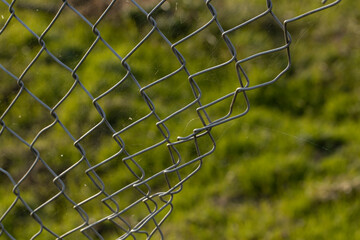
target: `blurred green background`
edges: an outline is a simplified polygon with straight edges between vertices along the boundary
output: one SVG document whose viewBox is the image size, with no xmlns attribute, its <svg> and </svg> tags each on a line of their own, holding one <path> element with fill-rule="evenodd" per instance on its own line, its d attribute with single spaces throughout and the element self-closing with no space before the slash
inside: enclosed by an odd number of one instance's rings
<svg viewBox="0 0 360 240">
<path fill-rule="evenodd" d="M 359 49 L 360 29 L 360 1 L 342 1 L 339 5 L 288 25 L 294 41 L 291 46 L 293 67 L 273 85 L 248 92 L 251 108 L 248 114 L 239 119 L 214 128 L 212 132 L 217 142 L 216 152 L 205 159 L 202 169 L 186 182 L 183 189 L 174 199 L 174 210 L 161 228 L 168 239 L 360 239 L 360 93 L 360 53 Z M 69 67 L 74 68 L 96 38 L 88 25 L 67 7 L 43 38 L 48 49 Z M 118 2 L 97 26 L 103 38 L 122 56 L 126 55 L 151 28 L 143 14 L 130 2 Z M 73 83 L 72 75 L 43 52 L 22 79 L 26 87 L 51 108 L 65 95 Z M 212 18 L 203 1 L 167 1 L 154 15 L 160 29 L 173 42 L 181 39 Z M 180 65 L 170 49 L 159 35 L 154 34 L 127 60 L 140 84 L 145 85 L 177 69 Z M 77 72 L 80 80 L 93 96 L 97 97 L 119 81 L 126 73 L 119 61 L 103 43 L 96 45 Z M 37 39 L 13 18 L 0 36 L 0 63 L 18 78 L 41 48 Z M 232 57 L 213 23 L 205 30 L 177 48 L 186 59 L 189 71 L 193 73 L 226 61 Z M 149 110 L 133 82 L 128 81 L 99 101 L 114 129 L 120 129 L 147 114 Z M 24 91 L 3 119 L 4 123 L 30 143 L 41 129 L 54 122 L 49 112 Z M 265 17 L 228 36 L 236 47 L 239 58 L 282 45 L 284 37 L 270 17 Z M 56 110 L 61 121 L 77 139 L 101 120 L 90 98 L 77 86 L 74 91 Z M 34 143 L 42 157 L 58 174 L 77 162 L 81 156 L 66 133 L 57 124 Z M 185 74 L 150 89 L 148 93 L 163 118 L 193 100 Z M 0 167 L 8 171 L 18 182 L 36 159 L 27 147 L 6 130 L 0 136 Z M 39 36 L 47 28 L 62 1 L 15 1 L 15 14 Z M 19 187 L 22 196 L 34 209 L 59 191 L 51 184 L 53 177 L 39 162 Z M 229 29 L 266 10 L 266 1 L 214 1 L 213 4 L 218 12 L 218 18 L 224 29 Z M 61 234 L 81 224 L 82 220 L 65 198 L 59 198 L 38 212 L 46 226 Z M 234 90 L 238 85 L 232 65 L 196 78 L 206 103 Z M 92 163 L 98 163 L 121 150 L 111 137 L 111 132 L 102 127 L 81 141 Z M 282 52 L 245 63 L 244 67 L 251 80 L 251 85 L 271 80 L 287 63 Z M 41 229 L 18 201 L 10 213 L 3 220 L 4 228 L 17 239 L 28 239 Z M 82 163 L 63 177 L 69 194 L 77 203 L 98 192 L 84 172 L 88 167 Z M 128 143 L 128 151 L 133 153 L 162 139 L 154 125 L 155 118 L 121 137 Z M 110 193 L 135 180 L 125 167 L 113 161 L 97 171 Z M 171 139 L 191 133 L 193 129 L 200 126 L 193 108 L 167 123 L 172 135 Z M 320 2 L 312 1 L 308 3 L 279 0 L 273 2 L 273 12 L 282 20 L 319 6 Z M 0 114 L 3 114 L 20 89 L 15 80 L 0 69 Z M 138 160 L 145 170 L 154 173 L 169 166 L 166 148 L 154 151 Z M 107 5 L 106 1 L 75 1 L 69 1 L 94 24 Z M 16 198 L 11 192 L 13 186 L 5 174 L 0 173 L 0 217 Z M 86 211 L 96 217 L 112 214 L 107 207 L 93 204 L 83 206 Z M 0 29 L 10 15 L 7 5 L 0 2 Z M 107 239 L 113 239 L 114 229 L 105 225 L 98 230 Z M 121 201 L 128 203 L 139 196 L 131 192 L 122 195 Z M 139 221 L 142 209 L 135 209 L 128 222 Z M 148 11 L 154 6 L 154 1 L 137 1 Z M 64 239 L 84 239 L 79 232 Z M 161 189 L 161 178 L 153 182 L 154 189 Z M 52 239 L 51 235 L 45 232 L 37 239 Z M 191 158 L 191 150 L 185 147 L 185 157 Z M 223 109 L 215 108 L 214 116 Z M 2 233 L 0 239 L 10 239 Z"/>
</svg>

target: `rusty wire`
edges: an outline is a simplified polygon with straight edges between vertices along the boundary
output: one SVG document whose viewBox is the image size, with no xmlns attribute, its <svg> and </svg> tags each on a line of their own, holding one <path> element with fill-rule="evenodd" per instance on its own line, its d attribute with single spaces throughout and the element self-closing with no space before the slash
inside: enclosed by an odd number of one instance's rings
<svg viewBox="0 0 360 240">
<path fill-rule="evenodd" d="M 0 63 L 0 70 L 17 83 L 17 93 L 0 114 L 0 137 L 5 137 L 5 132 L 16 138 L 18 146 L 25 146 L 31 154 L 27 161 L 31 162 L 23 176 L 16 176 L 8 168 L 4 159 L 0 158 L 0 176 L 12 184 L 12 191 L 5 193 L 14 199 L 0 214 L 0 235 L 15 239 L 13 230 L 19 231 L 7 224 L 7 220 L 15 213 L 17 206 L 21 205 L 27 215 L 31 217 L 37 230 L 28 237 L 34 239 L 44 236 L 60 239 L 74 239 L 76 232 L 89 239 L 104 239 L 110 235 L 104 235 L 104 224 L 111 224 L 112 238 L 123 239 L 149 239 L 155 236 L 162 239 L 166 237 L 160 227 L 173 209 L 172 201 L 175 194 L 180 192 L 184 183 L 201 168 L 203 159 L 215 150 L 216 144 L 210 130 L 219 125 L 243 116 L 248 112 L 250 105 L 246 92 L 274 83 L 291 67 L 290 47 L 292 40 L 288 28 L 288 24 L 320 11 L 338 4 L 340 0 L 329 3 L 322 0 L 323 6 L 283 21 L 273 13 L 276 6 L 271 0 L 264 1 L 264 11 L 257 15 L 229 29 L 224 29 L 211 0 L 204 1 L 203 8 L 207 8 L 211 15 L 211 19 L 191 33 L 175 41 L 171 41 L 158 25 L 155 12 L 168 2 L 166 0 L 159 1 L 147 12 L 140 1 L 131 0 L 132 6 L 137 8 L 138 12 L 147 18 L 149 30 L 133 49 L 122 55 L 107 41 L 102 36 L 98 27 L 110 10 L 115 8 L 116 0 L 110 1 L 98 19 L 93 23 L 78 10 L 76 4 L 63 0 L 56 10 L 53 18 L 44 31 L 39 35 L 16 12 L 17 1 L 1 0 L 0 5 L 6 5 L 9 14 L 0 31 L 0 39 L 7 30 L 9 25 L 14 22 L 20 23 L 37 41 L 38 53 L 18 75 Z M 65 10 L 70 11 L 78 16 L 78 20 L 86 24 L 91 28 L 94 41 L 74 66 L 69 66 L 47 47 L 46 35 L 55 27 L 55 23 L 62 17 Z M 134 72 L 129 60 L 152 35 L 160 36 L 179 63 L 179 68 L 149 83 L 143 84 Z M 52 107 L 28 88 L 27 82 L 23 80 L 42 55 L 56 62 L 59 68 L 65 69 L 72 80 L 72 85 Z M 126 72 L 115 84 L 97 96 L 93 96 L 90 90 L 85 87 L 78 73 L 87 58 L 98 44 L 103 44 L 118 60 L 117 65 Z M 186 42 L 191 42 L 193 38 L 211 25 L 215 23 L 220 33 L 217 37 L 224 41 L 231 56 L 227 61 L 195 72 L 189 70 L 188 60 L 184 57 L 179 47 Z M 283 45 L 248 56 L 240 59 L 230 36 L 233 32 L 239 32 L 247 25 L 266 16 L 270 17 L 283 33 Z M 135 84 L 147 110 L 142 116 L 121 128 L 113 126 L 100 102 L 103 98 L 108 98 L 120 86 L 130 81 Z M 58 110 L 69 97 L 75 94 L 78 87 L 90 99 L 101 120 L 77 137 L 63 122 Z M 13 129 L 14 122 L 8 122 L 7 117 L 21 96 L 27 94 L 38 103 L 38 108 L 46 109 L 53 122 L 42 127 L 30 141 L 22 137 L 22 132 Z M 186 74 L 186 80 L 192 95 L 192 100 L 164 117 L 158 113 L 159 109 L 147 92 L 155 86 L 161 85 L 172 77 L 181 73 Z M 54 169 L 36 146 L 40 139 L 46 138 L 46 133 L 57 126 L 68 136 L 81 157 L 75 162 L 63 169 Z M 203 96 L 207 93 L 197 84 L 196 77 L 228 65 L 232 67 L 238 79 L 238 86 L 231 92 L 210 102 L 203 103 Z M 265 82 L 253 84 L 241 64 L 274 52 L 284 52 L 287 64 L 275 77 Z M 118 152 L 95 163 L 88 155 L 88 150 L 82 143 L 87 137 L 103 127 L 110 131 L 114 142 L 118 145 Z M 40 212 L 54 204 L 61 210 L 62 205 L 56 205 L 59 199 L 66 201 L 77 213 L 81 218 L 82 223 L 60 232 L 53 226 L 49 226 Z M 45 186 L 54 185 L 57 189 L 56 193 L 41 202 L 34 203 L 22 194 L 21 188 L 39 164 L 51 177 L 52 182 L 36 182 Z M 162 140 L 155 142 L 150 146 L 142 146 L 135 151 L 127 147 L 131 145 L 131 140 L 124 141 L 122 135 L 134 127 L 142 124 L 150 118 L 154 119 L 153 124 L 162 136 Z M 80 201 L 72 198 L 63 179 L 81 164 L 88 166 L 82 174 L 90 180 L 97 192 Z M 168 128 L 168 122 L 185 111 L 195 111 L 202 125 L 193 129 L 191 133 L 174 139 L 172 130 Z M 118 182 L 117 190 L 109 191 L 98 170 L 111 162 L 120 165 L 133 176 L 127 183 Z M 161 147 L 167 149 L 169 160 L 168 167 L 153 172 L 139 164 L 138 157 Z M 214 117 L 206 111 L 213 106 L 227 101 L 231 104 L 227 106 L 227 112 L 222 116 Z M 84 207 L 91 202 L 105 206 L 111 213 L 95 214 Z M 180 149 L 185 143 L 193 146 L 194 154 L 190 157 L 184 157 Z M 126 195 L 130 190 L 140 195 L 131 202 L 123 202 L 118 196 Z M 132 220 L 129 211 L 143 205 L 144 215 Z M 165 187 L 160 190 L 152 186 L 152 181 L 160 179 Z M 233 110 L 240 100 L 246 106 L 240 112 Z M 26 188 L 32 188 L 34 199 L 39 185 L 33 184 Z M 204 138 L 207 145 L 205 152 L 200 143 Z M 0 151 L 5 151 L 6 145 L 0 147 Z M 5 180 L 1 184 L 1 188 L 5 188 Z M 148 161 L 158 161 L 158 159 L 148 159 Z M 0 46 L 2 50 L 8 46 Z M 56 223 L 61 224 L 60 219 Z"/>
</svg>

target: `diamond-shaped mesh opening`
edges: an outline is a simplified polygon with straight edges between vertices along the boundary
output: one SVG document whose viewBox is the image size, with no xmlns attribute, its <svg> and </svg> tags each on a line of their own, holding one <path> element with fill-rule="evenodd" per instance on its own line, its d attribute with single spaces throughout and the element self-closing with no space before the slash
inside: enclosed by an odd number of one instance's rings
<svg viewBox="0 0 360 240">
<path fill-rule="evenodd" d="M 134 76 L 138 82 L 141 87 L 146 87 L 158 83 L 155 81 L 163 78 L 177 70 L 182 66 L 175 55 L 173 53 L 169 45 L 159 35 L 155 30 L 144 43 L 139 46 L 133 54 L 126 59 L 126 61 L 129 65 Z M 160 56 L 164 55 L 168 56 L 167 61 L 163 61 Z M 151 51 L 152 47 L 159 50 L 156 52 Z"/>
<path fill-rule="evenodd" d="M 0 46 L 4 46 L 0 52 L 0 64 L 4 66 L 7 70 L 16 76 L 19 77 L 24 70 L 36 55 L 41 48 L 36 37 L 21 23 L 17 19 L 13 17 L 7 25 L 5 30 L 1 33 L 0 42 Z"/>
<path fill-rule="evenodd" d="M 46 29 L 61 6 L 62 2 L 57 0 L 43 1 L 37 1 L 17 0 L 13 6 L 13 9 L 18 17 L 35 33 L 40 36 L 42 32 Z"/>
<path fill-rule="evenodd" d="M 62 9 L 60 14 L 54 21 L 49 29 L 43 37 L 43 41 L 44 41 L 48 50 L 57 58 L 63 63 L 69 67 L 73 69 L 78 63 L 91 45 L 94 40 L 95 40 L 96 36 L 92 31 L 91 26 L 86 22 L 70 8 L 67 6 Z"/>
<path fill-rule="evenodd" d="M 186 62 L 186 65 L 192 75 L 202 71 L 225 63 L 229 61 L 233 58 L 233 55 L 229 49 L 229 47 L 223 39 L 222 34 L 214 20 L 211 24 L 201 31 L 196 32 L 196 34 L 187 39 L 175 47 L 183 56 Z M 196 51 L 193 51 L 195 47 Z"/>
<path fill-rule="evenodd" d="M 82 83 L 86 88 L 94 97 L 98 97 L 106 94 L 119 84 L 122 84 L 122 80 L 126 77 L 127 72 L 122 65 L 121 61 L 102 41 L 98 41 L 92 49 L 90 53 L 82 63 L 76 73 Z M 94 76 L 96 76 L 96 81 L 94 81 Z"/>
<path fill-rule="evenodd" d="M 71 72 L 64 68 L 53 59 L 43 50 L 40 55 L 23 76 L 22 80 L 25 86 L 30 91 L 42 101 L 50 107 L 54 107 L 66 94 L 74 83 L 74 79 L 71 75 Z"/>
<path fill-rule="evenodd" d="M 24 90 L 23 90 L 10 109 L 4 116 L 3 121 L 15 132 L 24 139 L 30 143 L 41 129 L 51 124 L 54 120 L 47 109 L 40 103 Z"/>
<path fill-rule="evenodd" d="M 282 28 L 276 21 L 269 13 L 264 16 L 243 26 L 239 25 L 234 27 L 240 27 L 230 31 L 227 34 L 233 45 L 234 45 L 237 52 L 237 56 L 238 60 L 243 59 L 255 54 L 265 51 L 278 48 L 287 44 L 284 41 L 284 34 Z"/>
<path fill-rule="evenodd" d="M 85 134 L 94 127 L 102 120 L 101 116 L 95 107 L 90 97 L 78 83 L 77 83 L 74 88 L 71 88 L 71 90 L 64 100 L 58 107 L 55 111 L 59 119 L 69 132 L 77 139 Z M 80 122 L 73 120 L 81 118 L 83 120 Z M 73 102 L 77 102 L 77 104 L 73 104 Z"/>
</svg>

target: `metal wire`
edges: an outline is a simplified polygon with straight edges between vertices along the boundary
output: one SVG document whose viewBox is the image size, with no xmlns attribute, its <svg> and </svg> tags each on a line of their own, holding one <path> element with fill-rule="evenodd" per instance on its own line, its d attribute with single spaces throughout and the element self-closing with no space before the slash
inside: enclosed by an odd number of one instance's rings
<svg viewBox="0 0 360 240">
<path fill-rule="evenodd" d="M 273 10 L 276 6 L 271 0 L 265 0 L 265 11 L 229 29 L 224 29 L 216 10 L 211 0 L 204 1 L 203 8 L 207 8 L 212 17 L 209 21 L 191 33 L 173 42 L 158 25 L 156 12 L 164 5 L 171 1 L 159 0 L 150 11 L 146 11 L 142 2 L 133 0 L 129 3 L 147 18 L 147 25 L 150 29 L 140 41 L 127 53 L 121 54 L 103 37 L 99 26 L 118 1 L 114 0 L 109 3 L 94 24 L 79 10 L 77 5 L 65 0 L 59 5 L 54 3 L 52 9 L 57 12 L 40 36 L 15 10 L 20 2 L 1 0 L 0 5 L 6 5 L 9 14 L 0 31 L 0 39 L 12 23 L 16 22 L 26 29 L 37 41 L 38 52 L 21 72 L 21 74 L 14 73 L 12 69 L 0 64 L 0 71 L 17 83 L 16 94 L 0 114 L 0 136 L 4 138 L 3 142 L 9 141 L 6 136 L 15 137 L 19 149 L 25 146 L 28 150 L 26 170 L 20 177 L 9 165 L 1 154 L 0 163 L 1 188 L 4 189 L 12 183 L 12 192 L 1 191 L 10 199 L 15 199 L 2 208 L 5 212 L 0 212 L 0 234 L 14 240 L 19 228 L 13 227 L 8 223 L 15 214 L 31 216 L 35 231 L 31 234 L 30 239 L 42 238 L 71 239 L 81 236 L 90 239 L 101 239 L 119 237 L 116 239 L 149 239 L 153 237 L 164 238 L 161 226 L 173 209 L 172 201 L 175 194 L 180 192 L 184 183 L 201 168 L 203 159 L 215 150 L 216 144 L 211 132 L 212 128 L 243 116 L 249 111 L 250 104 L 246 92 L 274 83 L 291 67 L 290 47 L 292 40 L 288 28 L 288 24 L 338 4 L 340 0 L 329 3 L 322 1 L 324 5 L 316 9 L 282 21 L 275 14 Z M 63 16 L 65 11 L 70 11 L 77 16 L 77 20 L 90 26 L 94 40 L 74 67 L 70 66 L 48 47 L 46 38 Z M 130 60 L 153 35 L 159 36 L 174 54 L 168 58 L 176 58 L 179 64 L 179 68 L 145 85 L 134 71 Z M 194 72 L 190 70 L 189 59 L 183 55 L 180 49 L 182 45 L 189 42 L 207 28 L 215 23 L 220 33 L 217 37 L 223 40 L 227 47 L 231 57 L 223 63 Z M 72 80 L 71 86 L 52 107 L 32 91 L 25 80 L 36 63 L 43 55 L 56 63 L 57 67 L 64 69 Z M 271 17 L 283 34 L 283 45 L 242 58 L 239 57 L 231 36 L 233 32 L 241 32 L 244 27 L 265 17 Z M 99 44 L 105 46 L 117 60 L 117 67 L 126 73 L 107 90 L 96 96 L 85 85 L 82 78 L 79 74 L 87 58 Z M 121 127 L 113 125 L 101 103 L 102 99 L 111 99 L 116 90 L 129 82 L 135 84 L 145 106 L 148 110 L 140 117 Z M 37 103 L 36 108 L 46 110 L 51 118 L 52 123 L 42 123 L 34 138 L 27 139 L 12 125 L 20 123 L 6 120 L 10 113 L 21 97 L 26 95 Z M 60 114 L 62 106 L 74 95 L 78 94 L 79 89 L 87 100 L 91 101 L 100 119 L 96 124 L 79 135 L 69 128 Z M 163 106 L 159 106 L 147 92 L 155 87 L 170 82 L 172 77 L 184 75 L 193 99 L 164 117 L 160 112 Z M 47 133 L 57 127 L 69 138 L 80 157 L 77 161 L 57 169 L 47 160 L 56 156 L 45 156 L 36 146 L 42 141 L 54 141 L 47 137 Z M 203 98 L 206 93 L 196 81 L 197 77 L 226 66 L 231 66 L 238 79 L 238 86 L 231 92 L 204 104 Z M 284 52 L 287 64 L 275 77 L 265 82 L 253 84 L 243 67 L 244 63 L 276 52 Z M 91 150 L 82 143 L 91 135 L 105 128 L 111 135 L 112 141 L 118 146 L 118 152 L 95 162 L 89 157 Z M 155 142 L 150 145 L 131 149 L 132 139 L 125 140 L 122 136 L 137 126 L 144 124 L 151 119 L 152 124 L 161 136 L 161 140 Z M 81 164 L 87 166 L 80 174 L 87 177 L 96 190 L 81 200 L 72 198 L 71 191 L 75 192 L 80 190 L 67 188 L 66 177 L 77 170 Z M 195 112 L 202 125 L 193 129 L 190 134 L 173 138 L 173 130 L 168 127 L 168 123 L 186 111 Z M 59 230 L 54 226 L 50 226 L 42 212 L 54 207 L 61 212 L 66 212 L 65 204 L 67 208 L 74 209 L 81 218 L 81 224 L 62 224 L 63 219 L 56 219 L 58 225 L 69 226 L 64 230 Z M 103 176 L 99 173 L 104 166 L 109 165 L 114 166 L 114 163 L 127 171 L 131 175 L 127 182 L 117 182 L 117 188 L 108 189 Z M 151 163 L 144 167 L 138 159 L 161 148 L 167 150 L 168 164 L 164 169 L 150 169 L 160 159 L 146 159 Z M 209 112 L 212 107 L 223 103 L 229 103 L 227 112 L 222 116 L 213 117 Z M 50 184 L 57 188 L 47 199 L 37 200 L 37 189 L 50 188 Z M 42 180 L 41 173 L 37 170 L 40 164 L 53 183 Z M 107 208 L 96 213 L 86 206 L 90 203 Z M 193 155 L 184 154 L 181 149 L 187 145 L 192 145 Z M 239 101 L 246 105 L 240 112 L 236 110 Z M 23 193 L 25 188 L 32 189 L 32 197 Z M 142 212 L 141 216 L 133 217 L 133 209 L 137 213 Z M 0 150 L 7 151 L 5 143 Z M 31 185 L 24 184 L 31 178 Z M 138 196 L 133 198 L 126 198 L 127 195 Z M 153 186 L 154 180 L 161 183 Z M 63 44 L 73 41 L 68 39 Z M 110 172 L 115 175 L 123 173 Z M 20 214 L 18 208 L 24 209 Z M 155 47 L 150 51 L 158 51 Z M 184 126 L 189 122 L 181 122 Z M 34 125 L 26 128 L 36 128 Z M 21 224 L 16 221 L 11 224 Z M 1 100 L 7 96 L 0 96 Z M 72 220 L 65 217 L 66 221 Z M 3 45 L 1 49 L 8 47 Z"/>
</svg>

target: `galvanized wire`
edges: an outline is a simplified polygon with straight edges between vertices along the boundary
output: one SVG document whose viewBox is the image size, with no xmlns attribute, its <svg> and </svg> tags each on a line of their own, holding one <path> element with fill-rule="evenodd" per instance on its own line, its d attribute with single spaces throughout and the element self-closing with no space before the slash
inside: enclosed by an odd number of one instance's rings
<svg viewBox="0 0 360 240">
<path fill-rule="evenodd" d="M 155 12 L 170 1 L 158 1 L 150 11 L 146 11 L 140 1 L 131 0 L 131 4 L 147 19 L 147 24 L 150 29 L 132 50 L 122 56 L 109 42 L 104 39 L 98 27 L 110 10 L 115 8 L 116 0 L 109 2 L 99 18 L 93 23 L 81 13 L 76 4 L 63 0 L 59 8 L 55 3 L 56 14 L 43 32 L 39 36 L 15 10 L 18 1 L 1 0 L 0 5 L 6 5 L 9 14 L 0 31 L 0 39 L 7 30 L 10 23 L 16 22 L 20 24 L 36 39 L 39 50 L 37 54 L 19 74 L 0 64 L 1 71 L 17 83 L 17 93 L 0 115 L 0 138 L 10 134 L 18 140 L 18 145 L 26 147 L 33 156 L 26 160 L 31 162 L 26 172 L 20 177 L 16 177 L 7 166 L 4 159 L 0 159 L 0 176 L 12 185 L 12 192 L 7 192 L 7 197 L 11 195 L 15 198 L 0 216 L 0 236 L 6 236 L 10 239 L 15 239 L 14 231 L 22 231 L 7 225 L 8 219 L 17 214 L 15 205 L 22 205 L 26 215 L 30 216 L 37 227 L 38 231 L 30 236 L 33 239 L 49 236 L 58 239 L 73 239 L 77 232 L 89 239 L 105 239 L 103 225 L 110 223 L 112 227 L 112 238 L 123 239 L 149 239 L 155 236 L 162 239 L 165 237 L 160 227 L 174 209 L 172 202 L 174 195 L 180 192 L 184 183 L 201 168 L 203 159 L 215 151 L 216 143 L 210 129 L 243 116 L 249 111 L 250 104 L 246 92 L 274 83 L 291 67 L 290 47 L 292 39 L 288 29 L 288 24 L 338 4 L 340 0 L 329 3 L 322 1 L 323 5 L 318 8 L 283 21 L 274 12 L 276 5 L 270 0 L 265 0 L 265 11 L 229 29 L 224 29 L 211 0 L 204 1 L 203 7 L 208 9 L 212 19 L 191 33 L 176 41 L 171 41 L 158 25 Z M 95 39 L 74 67 L 69 66 L 47 47 L 46 36 L 55 26 L 66 10 L 78 15 L 78 19 L 89 26 Z M 179 67 L 170 73 L 144 85 L 133 71 L 129 59 L 154 35 L 160 36 L 172 53 L 179 63 Z M 117 66 L 127 73 L 115 84 L 97 96 L 93 96 L 77 73 L 93 50 L 98 44 L 103 44 L 118 59 Z M 37 61 L 44 55 L 60 67 L 66 70 L 72 79 L 72 85 L 53 107 L 31 91 L 24 79 Z M 215 23 L 220 33 L 218 38 L 223 40 L 227 47 L 231 57 L 223 63 L 193 72 L 189 68 L 188 59 L 182 54 L 180 47 L 209 27 Z M 232 42 L 231 34 L 242 30 L 246 26 L 266 16 L 270 17 L 283 33 L 283 45 L 242 58 L 238 56 L 236 48 Z M 103 98 L 110 98 L 115 89 L 129 81 L 135 84 L 148 110 L 142 116 L 121 128 L 112 125 L 100 103 Z M 22 132 L 13 129 L 14 122 L 8 122 L 6 118 L 19 100 L 25 93 L 38 103 L 38 107 L 46 110 L 52 119 L 51 123 L 43 126 L 30 141 L 22 137 Z M 59 113 L 59 108 L 74 94 L 79 87 L 91 102 L 101 120 L 78 137 L 67 127 Z M 172 77 L 181 73 L 186 75 L 193 99 L 166 116 L 159 115 L 159 108 L 147 92 L 155 86 L 161 85 Z M 70 138 L 81 159 L 64 169 L 54 169 L 35 145 L 42 139 L 46 139 L 46 133 L 58 126 Z M 238 79 L 238 85 L 233 91 L 210 102 L 203 103 L 203 97 L 206 93 L 196 81 L 196 77 L 223 67 L 232 65 Z M 246 62 L 276 52 L 285 52 L 287 64 L 275 77 L 265 82 L 253 84 L 242 65 Z M 60 232 L 47 224 L 39 213 L 53 204 L 61 211 L 67 211 L 57 204 L 58 199 L 64 199 L 81 217 L 83 223 Z M 35 204 L 19 190 L 40 163 L 51 177 L 52 182 L 36 182 L 46 187 L 52 184 L 57 188 L 57 192 L 42 202 Z M 113 141 L 118 145 L 119 152 L 94 164 L 88 155 L 89 150 L 82 143 L 84 139 L 105 127 L 111 133 Z M 150 118 L 155 120 L 153 124 L 163 138 L 149 146 L 142 146 L 135 151 L 127 147 L 132 144 L 130 140 L 125 141 L 121 136 L 134 127 L 142 124 Z M 80 201 L 73 199 L 68 192 L 64 178 L 81 164 L 86 164 L 86 170 L 82 172 L 90 180 L 97 192 Z M 133 177 L 126 183 L 118 182 L 117 190 L 110 191 L 98 173 L 100 168 L 115 161 L 120 157 L 121 161 L 116 163 L 122 165 Z M 194 111 L 203 125 L 196 128 L 189 134 L 175 138 L 167 123 L 185 111 Z M 168 167 L 155 172 L 142 166 L 137 159 L 150 151 L 156 150 L 160 147 L 167 148 L 169 160 Z M 225 115 L 215 118 L 208 113 L 209 108 L 226 101 L 230 102 Z M 111 213 L 93 215 L 83 207 L 90 202 L 105 206 Z M 194 153 L 189 160 L 179 149 L 186 144 L 193 144 Z M 127 195 L 130 190 L 141 196 L 130 202 L 123 202 L 118 196 Z M 144 215 L 132 221 L 130 211 L 144 205 Z M 160 178 L 165 188 L 159 189 L 152 187 L 151 182 Z M 239 113 L 235 108 L 240 100 L 246 107 Z M 40 186 L 33 184 L 27 187 L 36 192 Z M 207 147 L 205 151 L 200 142 L 206 139 Z M 6 188 L 5 181 L 1 183 L 1 188 Z M 155 163 L 159 159 L 147 159 Z M 5 152 L 6 144 L 0 150 Z M 57 219 L 59 225 L 63 220 Z M 0 46 L 2 50 L 8 46 Z M 158 51 L 155 47 L 152 51 Z"/>
</svg>

